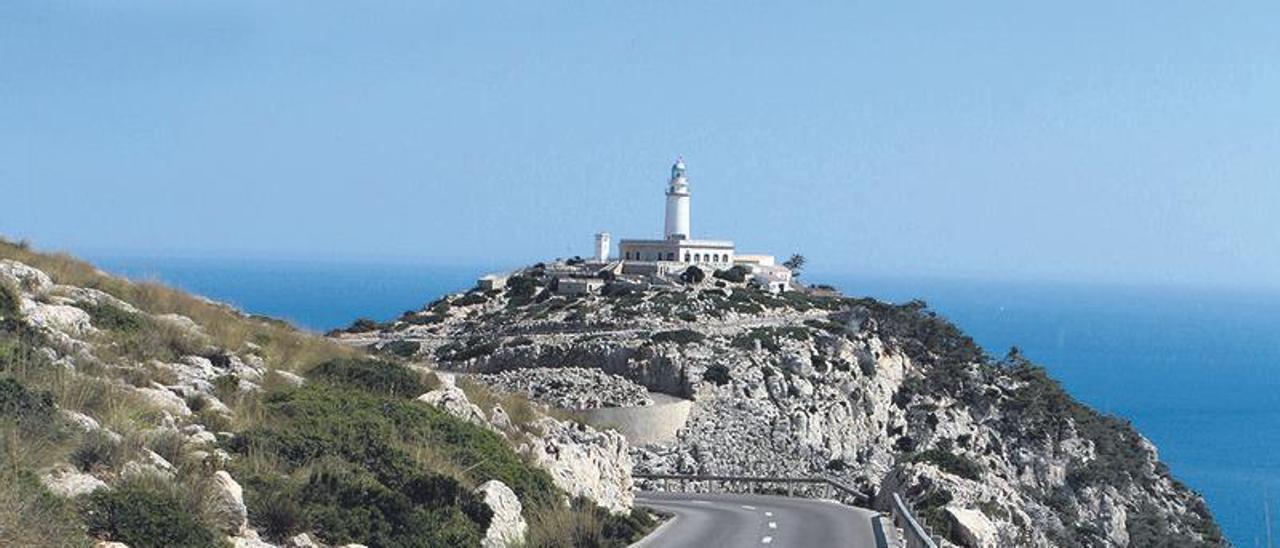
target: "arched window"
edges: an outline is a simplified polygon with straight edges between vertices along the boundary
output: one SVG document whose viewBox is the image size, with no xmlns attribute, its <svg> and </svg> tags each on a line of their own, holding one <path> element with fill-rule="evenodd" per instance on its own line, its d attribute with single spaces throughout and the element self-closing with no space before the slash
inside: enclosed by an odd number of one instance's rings
<svg viewBox="0 0 1280 548">
<path fill-rule="evenodd" d="M 718 263 L 719 261 L 719 255 L 717 254 L 713 254 L 712 257 L 712 262 Z"/>
<path fill-rule="evenodd" d="M 726 263 L 730 262 L 729 256 L 728 254 L 724 254 L 722 260 L 722 261 Z"/>
<path fill-rule="evenodd" d="M 690 254 L 687 252 L 685 252 L 684 257 L 684 262 L 689 262 L 690 260 Z"/>
</svg>

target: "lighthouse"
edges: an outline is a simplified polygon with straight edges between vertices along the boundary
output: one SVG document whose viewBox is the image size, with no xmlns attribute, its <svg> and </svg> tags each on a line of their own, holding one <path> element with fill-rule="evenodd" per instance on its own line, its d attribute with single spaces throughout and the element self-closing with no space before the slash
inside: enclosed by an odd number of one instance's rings
<svg viewBox="0 0 1280 548">
<path fill-rule="evenodd" d="M 682 159 L 678 159 L 671 169 L 671 176 L 666 194 L 665 228 L 664 235 L 666 240 L 687 240 L 691 238 L 690 225 L 690 196 L 686 172 L 686 167 Z"/>
</svg>

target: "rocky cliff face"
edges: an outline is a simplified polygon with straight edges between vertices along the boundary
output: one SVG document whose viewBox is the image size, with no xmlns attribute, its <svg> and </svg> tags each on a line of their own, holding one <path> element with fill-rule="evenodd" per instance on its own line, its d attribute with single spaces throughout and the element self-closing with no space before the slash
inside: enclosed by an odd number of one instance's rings
<svg viewBox="0 0 1280 548">
<path fill-rule="evenodd" d="M 826 474 L 875 494 L 875 504 L 886 509 L 892 492 L 911 500 L 923 517 L 951 543 L 969 546 L 1099 546 L 1220 545 L 1225 544 L 1202 499 L 1170 476 L 1152 445 L 1123 420 L 1101 415 L 1076 402 L 1038 368 L 1015 353 L 996 361 L 953 326 L 918 303 L 897 306 L 813 289 L 773 296 L 740 282 L 732 271 L 674 280 L 613 277 L 599 295 L 557 295 L 557 277 L 592 275 L 581 267 L 553 263 L 519 271 L 505 288 L 450 296 L 392 323 L 337 335 L 351 342 L 394 352 L 411 352 L 452 370 L 493 375 L 505 371 L 536 368 L 541 379 L 557 368 L 590 368 L 658 392 L 695 400 L 694 408 L 676 442 L 633 448 L 636 471 L 756 475 Z"/>
</svg>

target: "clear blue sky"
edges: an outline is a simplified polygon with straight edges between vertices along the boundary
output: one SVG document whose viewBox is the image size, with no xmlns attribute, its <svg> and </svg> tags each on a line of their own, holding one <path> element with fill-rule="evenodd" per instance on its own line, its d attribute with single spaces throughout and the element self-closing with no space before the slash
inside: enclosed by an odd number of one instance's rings
<svg viewBox="0 0 1280 548">
<path fill-rule="evenodd" d="M 832 5 L 654 2 L 490 3 L 210 2 L 81 2 L 8 0 L 0 5 L 0 233 L 72 252 L 325 259 L 391 259 L 457 264 L 527 261 L 589 252 L 592 232 L 645 237 L 661 232 L 664 178 L 677 154 L 689 161 L 695 236 L 733 238 L 747 251 L 806 253 L 815 269 L 869 274 L 1068 279 L 1280 287 L 1280 4 L 1273 2 L 1042 2 Z"/>
</svg>

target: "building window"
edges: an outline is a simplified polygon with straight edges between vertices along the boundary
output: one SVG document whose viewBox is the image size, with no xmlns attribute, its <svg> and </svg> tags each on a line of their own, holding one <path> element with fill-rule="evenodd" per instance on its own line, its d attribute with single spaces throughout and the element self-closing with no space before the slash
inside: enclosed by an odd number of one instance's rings
<svg viewBox="0 0 1280 548">
<path fill-rule="evenodd" d="M 668 253 L 667 256 L 667 260 L 670 261 L 674 261 L 675 259 L 675 254 L 673 253 Z"/>
<path fill-rule="evenodd" d="M 687 252 L 685 252 L 684 257 L 684 262 L 690 262 L 690 254 Z"/>
</svg>

